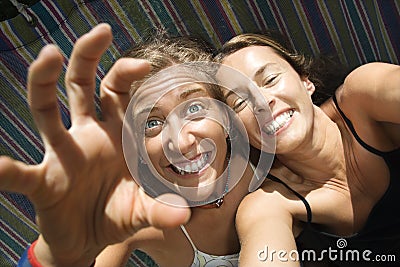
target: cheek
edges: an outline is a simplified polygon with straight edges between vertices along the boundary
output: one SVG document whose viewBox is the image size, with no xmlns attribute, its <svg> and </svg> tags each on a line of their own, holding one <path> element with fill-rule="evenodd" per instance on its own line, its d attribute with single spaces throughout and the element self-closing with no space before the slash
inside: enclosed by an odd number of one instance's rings
<svg viewBox="0 0 400 267">
<path fill-rule="evenodd" d="M 246 129 L 248 135 L 251 136 L 259 135 L 259 126 L 257 122 L 256 118 L 253 113 L 250 109 L 251 108 L 247 107 L 238 113 L 238 115 L 241 120 L 243 124 Z"/>
<path fill-rule="evenodd" d="M 160 138 L 156 137 L 152 138 L 150 138 L 145 141 L 145 148 L 149 158 L 153 163 L 157 161 L 157 159 L 161 157 L 163 154 L 163 149 L 161 143 Z"/>
</svg>

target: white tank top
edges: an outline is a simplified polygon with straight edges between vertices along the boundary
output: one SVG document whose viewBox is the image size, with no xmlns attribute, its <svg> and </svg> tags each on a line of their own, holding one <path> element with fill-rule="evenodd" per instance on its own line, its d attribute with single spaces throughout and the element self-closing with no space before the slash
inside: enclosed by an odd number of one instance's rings
<svg viewBox="0 0 400 267">
<path fill-rule="evenodd" d="M 181 228 L 186 237 L 189 241 L 194 251 L 194 259 L 192 264 L 191 267 L 236 267 L 238 266 L 239 258 L 239 253 L 233 254 L 232 255 L 220 256 L 210 255 L 201 251 L 197 249 L 190 237 L 188 233 L 183 225 L 181 225 Z"/>
</svg>

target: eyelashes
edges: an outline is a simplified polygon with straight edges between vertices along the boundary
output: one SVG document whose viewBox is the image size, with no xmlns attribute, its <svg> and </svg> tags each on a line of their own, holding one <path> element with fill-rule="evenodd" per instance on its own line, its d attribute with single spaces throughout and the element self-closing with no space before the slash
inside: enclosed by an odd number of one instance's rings
<svg viewBox="0 0 400 267">
<path fill-rule="evenodd" d="M 179 113 L 181 119 L 192 120 L 203 118 L 208 108 L 208 104 L 198 101 L 197 102 L 193 102 L 187 103 L 181 111 L 178 111 L 178 115 Z M 164 116 L 160 117 L 155 117 L 150 116 L 144 124 L 145 134 L 147 136 L 152 136 L 157 134 L 161 131 L 162 127 L 164 124 L 166 119 Z"/>
</svg>

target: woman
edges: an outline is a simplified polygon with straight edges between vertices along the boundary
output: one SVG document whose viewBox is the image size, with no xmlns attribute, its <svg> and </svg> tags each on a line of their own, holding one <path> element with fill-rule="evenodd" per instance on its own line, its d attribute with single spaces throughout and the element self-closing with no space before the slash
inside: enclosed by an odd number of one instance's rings
<svg viewBox="0 0 400 267">
<path fill-rule="evenodd" d="M 118 60 L 101 84 L 102 121 L 95 117 L 93 101 L 95 72 L 98 61 L 112 40 L 111 30 L 108 25 L 100 25 L 78 40 L 73 51 L 66 76 L 66 84 L 70 101 L 72 126 L 69 130 L 64 129 L 59 117 L 55 96 L 56 83 L 62 64 L 62 58 L 54 47 L 45 47 L 30 68 L 28 83 L 30 105 L 46 147 L 46 152 L 43 162 L 37 166 L 28 166 L 7 158 L 0 158 L 0 189 L 25 193 L 34 203 L 41 235 L 30 247 L 20 262 L 20 266 L 121 266 L 125 264 L 132 250 L 138 248 L 148 253 L 161 266 L 237 266 L 239 247 L 234 221 L 237 207 L 247 192 L 254 173 L 243 153 L 232 146 L 240 139 L 239 133 L 235 134 L 235 122 L 223 105 L 216 105 L 218 98 L 222 96 L 218 86 L 191 78 L 174 72 L 174 65 L 195 60 L 209 60 L 210 54 L 194 42 L 182 39 L 172 41 L 161 39 L 131 52 L 128 56 L 147 59 L 152 66 L 142 60 L 125 58 Z M 132 178 L 130 162 L 149 174 L 145 177 L 135 177 L 137 182 L 144 187 L 151 179 L 182 195 L 160 194 L 154 195 L 162 201 L 155 201 L 144 193 Z M 174 79 L 158 79 L 143 83 L 145 76 L 157 76 L 166 67 L 171 67 Z M 129 157 L 131 149 L 139 153 L 140 159 L 125 157 L 128 167 L 124 164 L 123 149 Z M 124 110 L 128 107 L 123 146 L 121 141 Z M 194 189 L 200 194 L 186 194 L 186 188 Z M 134 104 L 127 106 L 131 97 Z M 204 70 L 195 69 L 199 72 L 207 74 Z M 134 118 L 132 125 L 128 119 Z"/>
<path fill-rule="evenodd" d="M 286 47 L 270 36 L 253 34 L 244 34 L 235 37 L 226 43 L 218 56 L 219 61 L 246 74 L 259 89 L 268 106 L 258 106 L 250 101 L 249 92 L 239 92 L 227 95 L 227 103 L 233 107 L 244 123 L 252 145 L 263 150 L 263 139 L 274 137 L 276 141 L 276 164 L 271 170 L 271 180 L 266 181 L 262 188 L 246 197 L 239 207 L 237 218 L 238 231 L 242 246 L 240 261 L 243 266 L 271 265 L 298 266 L 298 258 L 308 262 L 355 266 L 376 265 L 380 255 L 396 255 L 396 262 L 386 261 L 385 265 L 400 264 L 400 219 L 398 208 L 400 193 L 400 66 L 383 63 L 370 63 L 353 70 L 329 99 L 320 106 L 313 104 L 312 96 L 318 92 L 319 80 L 314 76 L 312 65 L 305 57 Z M 262 131 L 258 130 L 257 114 L 270 109 L 273 119 L 261 121 Z"/>
</svg>

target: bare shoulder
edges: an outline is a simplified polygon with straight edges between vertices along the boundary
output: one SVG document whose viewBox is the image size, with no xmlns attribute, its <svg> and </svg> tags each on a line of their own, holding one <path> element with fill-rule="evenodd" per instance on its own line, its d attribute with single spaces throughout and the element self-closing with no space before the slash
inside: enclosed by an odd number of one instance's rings
<svg viewBox="0 0 400 267">
<path fill-rule="evenodd" d="M 379 62 L 375 62 L 373 63 L 369 63 L 356 68 L 345 78 L 344 84 L 341 88 L 338 93 L 338 98 L 344 103 L 348 100 L 359 101 L 365 98 L 377 96 L 383 92 L 377 90 L 383 89 L 388 86 L 394 86 L 399 79 L 400 66 L 392 64 Z M 389 78 L 393 79 L 395 80 L 389 80 Z"/>
<path fill-rule="evenodd" d="M 400 99 L 400 66 L 392 64 L 379 62 L 374 62 L 363 65 L 353 70 L 346 78 L 343 84 L 336 93 L 339 105 L 344 110 L 345 114 L 350 116 L 354 113 L 360 114 L 363 113 L 374 121 L 378 121 L 397 122 Z"/>
<path fill-rule="evenodd" d="M 291 222 L 294 216 L 302 212 L 299 210 L 304 210 L 304 206 L 299 198 L 296 196 L 283 185 L 272 181 L 265 181 L 261 187 L 255 191 L 247 195 L 242 201 L 238 210 L 238 216 L 244 220 L 250 221 L 254 220 L 258 220 L 262 218 L 271 218 L 271 216 L 285 218 L 290 218 Z"/>
<path fill-rule="evenodd" d="M 356 86 L 362 84 L 368 83 L 368 82 L 377 78 L 381 78 L 385 77 L 393 72 L 397 72 L 399 70 L 400 66 L 393 64 L 381 62 L 371 62 L 373 63 L 368 63 L 360 66 L 351 71 L 349 75 L 345 78 L 345 83 L 350 83 Z"/>
</svg>

